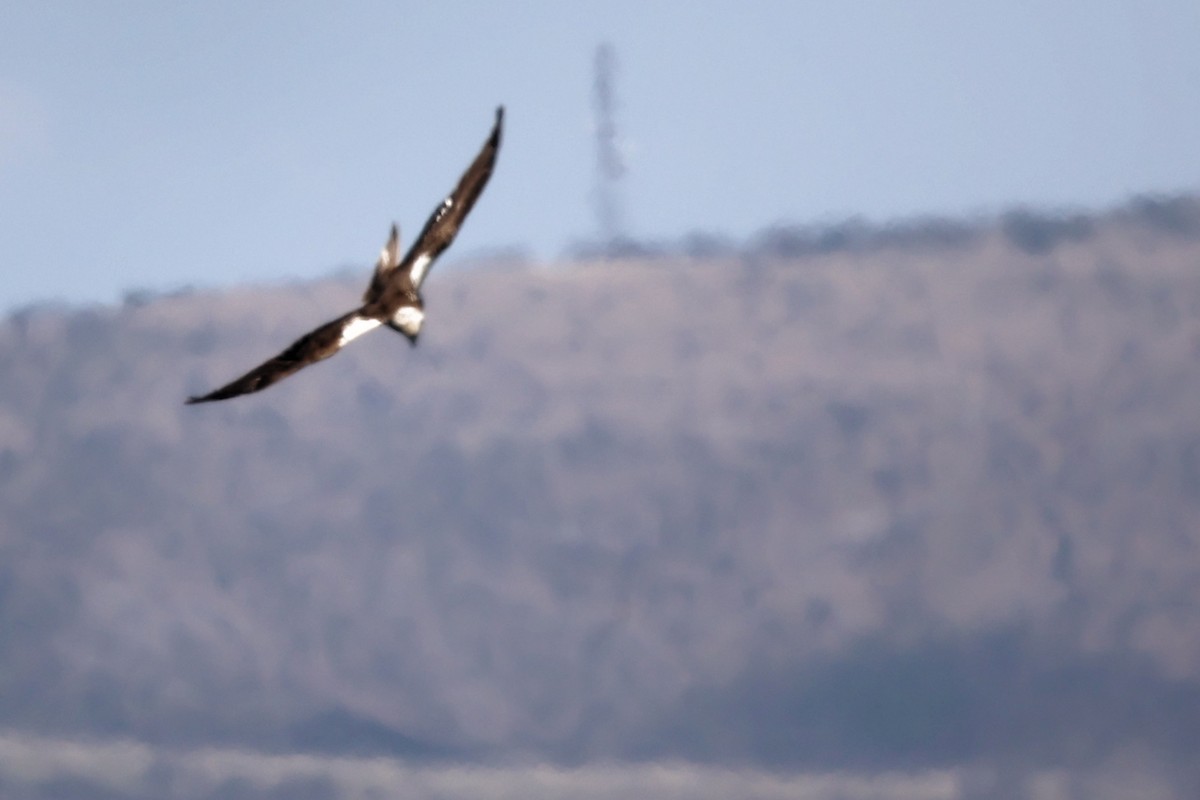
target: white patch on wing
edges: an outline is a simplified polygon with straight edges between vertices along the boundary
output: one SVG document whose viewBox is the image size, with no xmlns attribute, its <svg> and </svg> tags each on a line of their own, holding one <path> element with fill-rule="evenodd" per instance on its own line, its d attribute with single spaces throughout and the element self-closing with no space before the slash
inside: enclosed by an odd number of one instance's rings
<svg viewBox="0 0 1200 800">
<path fill-rule="evenodd" d="M 418 334 L 423 324 L 424 313 L 421 309 L 413 306 L 401 306 L 394 314 L 391 321 L 405 333 L 410 336 L 414 336 Z"/>
<path fill-rule="evenodd" d="M 344 346 L 354 339 L 374 329 L 382 324 L 381 320 L 356 316 L 351 319 L 344 325 L 339 342 L 339 347 Z"/>
<path fill-rule="evenodd" d="M 420 287 L 426 272 L 432 260 L 428 254 L 420 254 L 414 260 L 411 268 L 410 275 L 411 280 L 414 287 L 418 288 Z"/>
</svg>

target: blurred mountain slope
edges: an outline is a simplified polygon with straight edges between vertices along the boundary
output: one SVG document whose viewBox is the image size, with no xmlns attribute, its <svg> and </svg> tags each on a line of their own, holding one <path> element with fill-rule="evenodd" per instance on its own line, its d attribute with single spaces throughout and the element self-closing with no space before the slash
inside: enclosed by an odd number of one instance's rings
<svg viewBox="0 0 1200 800">
<path fill-rule="evenodd" d="M 183 407 L 185 397 L 226 382 L 353 305 L 369 274 L 309 284 L 134 298 L 120 308 L 24 309 L 0 326 L 0 724 L 42 734 L 128 735 L 155 741 L 377 751 L 537 753 L 552 759 L 682 756 L 704 762 L 910 766 L 999 757 L 1057 763 L 1096 761 L 1134 744 L 1182 765 L 1200 728 L 1200 203 L 1185 198 L 1066 218 L 1021 211 L 977 223 L 776 230 L 753 246 L 700 258 L 660 251 L 641 260 L 448 271 L 427 284 L 428 325 L 416 350 L 385 329 L 263 393 L 209 406 Z M 312 733 L 334 717 L 344 742 Z"/>
</svg>

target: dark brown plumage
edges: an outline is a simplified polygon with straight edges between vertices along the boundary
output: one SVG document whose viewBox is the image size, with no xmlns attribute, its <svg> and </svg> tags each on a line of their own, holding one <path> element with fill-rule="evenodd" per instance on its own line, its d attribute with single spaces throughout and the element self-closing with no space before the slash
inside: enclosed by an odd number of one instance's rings
<svg viewBox="0 0 1200 800">
<path fill-rule="evenodd" d="M 453 241 L 460 227 L 486 186 L 494 168 L 501 141 L 504 108 L 499 106 L 491 133 L 478 154 L 449 196 L 437 207 L 404 257 L 399 259 L 399 230 L 394 224 L 363 298 L 362 306 L 306 334 L 281 353 L 234 381 L 208 394 L 189 398 L 187 404 L 222 400 L 261 390 L 311 364 L 332 356 L 353 339 L 381 325 L 386 325 L 403 334 L 415 346 L 424 318 L 424 305 L 419 290 L 434 261 Z"/>
</svg>

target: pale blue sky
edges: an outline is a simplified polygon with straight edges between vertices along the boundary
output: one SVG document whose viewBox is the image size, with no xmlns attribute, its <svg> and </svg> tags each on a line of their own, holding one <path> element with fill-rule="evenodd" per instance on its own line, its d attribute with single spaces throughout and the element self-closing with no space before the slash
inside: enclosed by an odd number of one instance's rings
<svg viewBox="0 0 1200 800">
<path fill-rule="evenodd" d="M 740 238 L 778 221 L 812 222 L 861 213 L 875 219 L 926 213 L 976 214 L 1023 202 L 1040 206 L 1103 207 L 1135 193 L 1200 190 L 1200 4 L 1192 0 L 946 0 L 942 2 L 657 2 L 642 0 L 491 2 L 43 2 L 6 2 L 0 22 L 0 310 L 47 300 L 111 302 L 128 289 L 164 290 L 315 277 L 352 264 L 367 272 L 393 218 L 414 234 L 481 144 L 498 102 L 508 106 L 506 139 L 496 176 L 446 261 L 517 245 L 546 260 L 596 229 L 589 196 L 593 180 L 590 90 L 595 45 L 609 40 L 620 58 L 618 124 L 628 152 L 629 174 L 623 185 L 628 228 L 637 237 L 668 238 L 703 229 Z"/>
</svg>

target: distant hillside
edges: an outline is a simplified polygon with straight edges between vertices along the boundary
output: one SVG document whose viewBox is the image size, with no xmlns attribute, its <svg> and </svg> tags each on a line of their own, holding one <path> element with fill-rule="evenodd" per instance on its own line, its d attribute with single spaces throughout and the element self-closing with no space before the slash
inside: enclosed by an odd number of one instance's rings
<svg viewBox="0 0 1200 800">
<path fill-rule="evenodd" d="M 386 330 L 260 394 L 212 406 L 184 407 L 183 398 L 226 382 L 354 303 L 368 272 L 349 280 L 131 299 L 123 308 L 26 309 L 0 326 L 0 728 L 49 735 L 132 736 L 146 741 L 406 755 L 426 759 L 531 754 L 559 761 L 667 758 L 791 768 L 921 768 L 943 764 L 1090 765 L 1132 750 L 1190 776 L 1200 722 L 1200 202 L 1146 200 L 1099 216 L 1054 217 L 1019 211 L 994 220 L 777 229 L 742 248 L 692 240 L 692 258 L 673 248 L 629 260 L 436 272 L 427 287 L 428 322 L 418 349 Z"/>
</svg>

